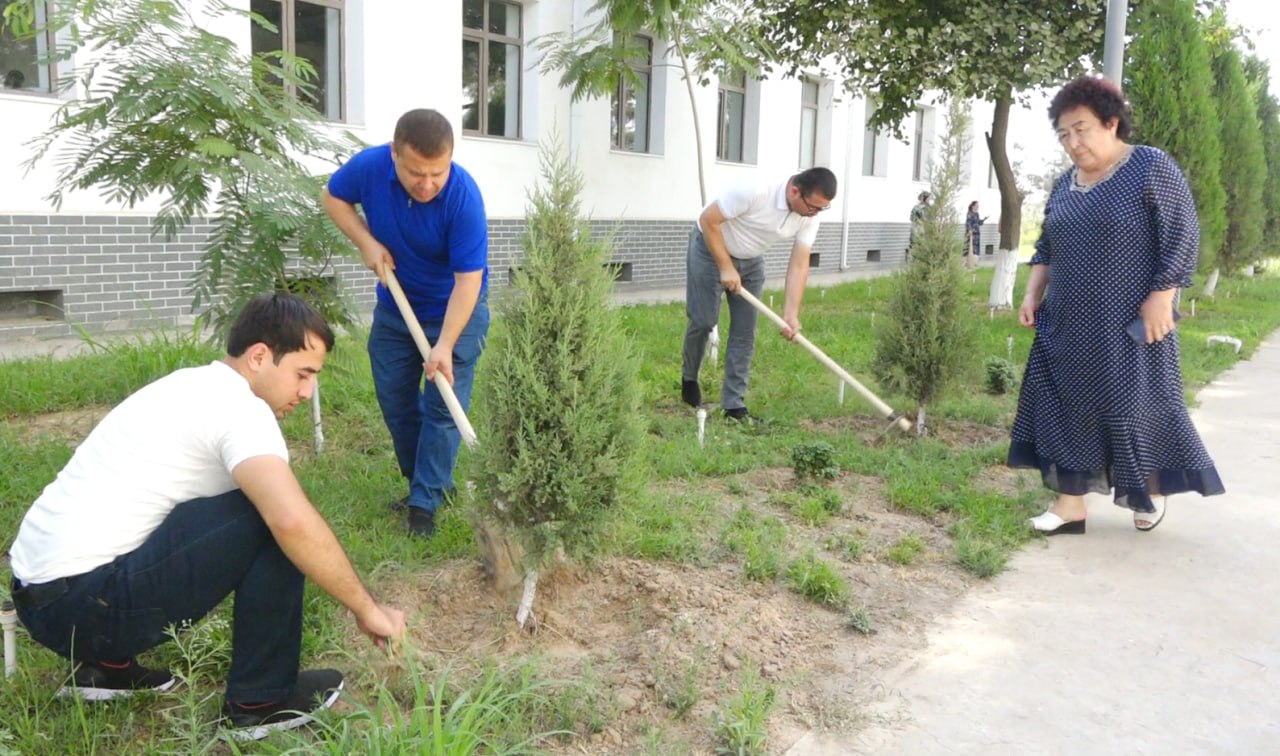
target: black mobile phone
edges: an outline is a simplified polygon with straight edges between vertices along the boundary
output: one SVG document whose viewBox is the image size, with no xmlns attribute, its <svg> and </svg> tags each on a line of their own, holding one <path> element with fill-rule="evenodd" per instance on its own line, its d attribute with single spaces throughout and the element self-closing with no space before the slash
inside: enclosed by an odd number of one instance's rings
<svg viewBox="0 0 1280 756">
<path fill-rule="evenodd" d="M 1130 322 L 1126 328 L 1126 333 L 1138 344 L 1146 344 L 1146 334 L 1144 321 L 1139 317 Z M 1180 315 L 1176 308 L 1173 312 L 1173 319 L 1176 321 L 1180 320 Z"/>
</svg>

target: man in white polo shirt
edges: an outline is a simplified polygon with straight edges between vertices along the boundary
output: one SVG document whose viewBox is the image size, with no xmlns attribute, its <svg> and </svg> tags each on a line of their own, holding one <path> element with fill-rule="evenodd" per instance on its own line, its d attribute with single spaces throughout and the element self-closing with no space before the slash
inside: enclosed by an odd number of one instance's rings
<svg viewBox="0 0 1280 756">
<path fill-rule="evenodd" d="M 742 287 L 759 298 L 765 281 L 764 253 L 776 242 L 793 240 L 786 278 L 783 318 L 788 325 L 780 333 L 790 340 L 800 331 L 799 312 L 809 270 L 809 258 L 819 225 L 817 215 L 829 207 L 837 192 L 836 178 L 828 168 L 813 167 L 775 184 L 740 183 L 725 190 L 703 210 L 691 235 L 688 249 L 686 307 L 688 322 L 683 349 L 682 400 L 694 407 L 702 404 L 698 375 L 710 332 L 718 324 L 722 292 L 736 294 Z M 749 420 L 745 397 L 753 351 L 757 311 L 741 297 L 729 296 L 730 326 L 725 355 L 725 370 L 720 402 L 726 417 L 736 420 Z"/>
<path fill-rule="evenodd" d="M 310 721 L 313 711 L 332 705 L 343 685 L 342 674 L 334 670 L 299 670 L 305 579 L 310 579 L 353 612 L 359 628 L 380 646 L 405 634 L 404 612 L 377 602 L 366 589 L 332 530 L 307 498 L 289 466 L 287 445 L 276 420 L 309 398 L 335 337 L 323 318 L 301 299 L 284 293 L 255 297 L 239 314 L 228 336 L 226 357 L 203 366 L 180 369 L 138 390 L 105 416 L 27 512 L 11 549 L 11 593 L 20 618 L 33 639 L 75 663 L 66 692 L 97 701 L 127 696 L 138 690 L 166 690 L 174 684 L 169 671 L 144 668 L 134 656 L 164 641 L 167 627 L 198 620 L 234 592 L 231 656 L 223 712 L 235 739 L 254 739 Z"/>
</svg>

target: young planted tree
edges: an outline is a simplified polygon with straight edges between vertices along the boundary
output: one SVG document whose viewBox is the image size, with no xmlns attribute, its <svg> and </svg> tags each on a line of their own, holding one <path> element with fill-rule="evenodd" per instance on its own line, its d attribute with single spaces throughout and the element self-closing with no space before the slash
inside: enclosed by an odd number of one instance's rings
<svg viewBox="0 0 1280 756">
<path fill-rule="evenodd" d="M 635 478 L 635 457 L 641 433 L 636 359 L 631 352 L 617 311 L 610 307 L 613 278 L 606 267 L 613 241 L 592 238 L 590 226 L 579 214 L 582 179 L 563 151 L 545 146 L 541 152 L 542 184 L 531 192 L 523 245 L 524 255 L 512 277 L 512 289 L 498 305 L 500 319 L 486 351 L 483 380 L 477 381 L 478 434 L 482 441 L 475 456 L 475 480 L 478 497 L 476 532 L 486 566 L 500 588 L 513 584 L 509 570 L 525 576 L 525 593 L 518 619 L 522 627 L 532 603 L 538 570 L 562 550 L 570 557 L 588 551 L 597 522 L 627 497 Z"/>
<path fill-rule="evenodd" d="M 346 132 L 335 135 L 316 112 L 286 93 L 286 87 L 303 94 L 311 91 L 316 72 L 303 60 L 276 53 L 245 56 L 233 41 L 211 33 L 176 0 L 82 0 L 57 4 L 59 12 L 49 19 L 48 29 L 65 29 L 71 44 L 59 51 L 64 58 L 83 50 L 90 61 L 65 83 L 83 93 L 60 106 L 48 131 L 33 141 L 29 169 L 53 152 L 58 172 L 57 188 L 48 198 L 59 207 L 68 191 L 93 190 L 128 208 L 155 196 L 161 203 L 152 232 L 170 241 L 196 218 L 209 218 L 214 227 L 190 288 L 199 320 L 219 335 L 247 299 L 265 290 L 290 290 L 304 295 L 335 323 L 350 323 L 350 311 L 339 291 L 324 284 L 322 275 L 333 258 L 348 252 L 351 247 L 319 207 L 318 198 L 327 173 L 360 145 Z M 215 1 L 209 13 L 240 13 Z M 28 33 L 47 33 L 47 29 L 31 28 Z"/>
<path fill-rule="evenodd" d="M 919 436 L 927 434 L 926 409 L 959 378 L 973 351 L 973 332 L 970 322 L 971 309 L 963 293 L 964 275 L 960 262 L 963 251 L 960 220 L 956 206 L 964 157 L 969 151 L 968 117 L 957 100 L 951 101 L 946 130 L 942 141 L 940 166 L 934 171 L 932 193 L 936 200 L 929 209 L 906 270 L 896 276 L 897 287 L 889 303 L 888 316 L 878 335 L 874 371 L 881 384 L 905 395 L 917 403 L 916 429 Z"/>
<path fill-rule="evenodd" d="M 647 48 L 637 43 L 637 34 L 649 34 L 670 45 L 664 60 L 674 55 L 689 97 L 696 150 L 701 203 L 707 203 L 703 147 L 695 85 L 708 86 L 711 75 L 738 71 L 755 72 L 772 57 L 772 50 L 762 39 L 757 22 L 744 11 L 742 4 L 723 0 L 597 0 L 590 11 L 598 20 L 577 33 L 572 31 L 550 34 L 540 39 L 537 46 L 546 53 L 541 70 L 561 73 L 560 86 L 571 89 L 573 101 L 615 95 L 623 81 L 633 86 L 641 84 L 633 65 L 646 62 Z"/>
<path fill-rule="evenodd" d="M 1221 119 L 1221 139 L 1223 150 L 1223 172 L 1228 222 L 1224 242 L 1218 260 L 1218 268 L 1229 275 L 1260 259 L 1265 212 L 1262 202 L 1267 169 L 1256 105 L 1247 88 L 1239 54 L 1232 44 L 1225 44 L 1217 51 L 1213 61 L 1216 85 L 1217 108 Z M 1206 285 L 1206 296 L 1212 296 Z"/>
<path fill-rule="evenodd" d="M 1138 4 L 1127 28 L 1134 38 L 1127 49 L 1124 89 L 1133 110 L 1133 141 L 1156 147 L 1172 155 L 1184 172 L 1195 198 L 1201 230 L 1200 269 L 1206 272 L 1214 271 L 1227 228 L 1226 199 L 1221 170 L 1222 159 L 1221 126 L 1213 94 L 1214 78 L 1210 53 L 1193 0 L 1151 0 Z"/>
</svg>

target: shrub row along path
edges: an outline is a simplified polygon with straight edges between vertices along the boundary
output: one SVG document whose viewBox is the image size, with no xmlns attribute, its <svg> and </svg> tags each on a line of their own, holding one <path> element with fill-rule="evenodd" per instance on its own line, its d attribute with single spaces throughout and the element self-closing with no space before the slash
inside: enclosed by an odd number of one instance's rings
<svg viewBox="0 0 1280 756">
<path fill-rule="evenodd" d="M 1279 331 L 1264 342 L 1250 361 L 1239 363 L 1202 390 L 1193 417 L 1228 489 L 1225 495 L 1206 499 L 1193 494 L 1171 497 L 1165 522 L 1147 534 L 1134 530 L 1131 515 L 1101 496 L 1089 496 L 1089 533 L 1035 541 L 1013 559 L 1007 571 L 974 589 L 928 629 L 928 646 L 885 678 L 878 699 L 867 703 L 864 729 L 852 736 L 808 734 L 787 752 L 793 756 L 870 753 L 937 754 L 1263 753 L 1274 753 L 1280 738 L 1280 544 L 1280 395 L 1273 386 L 1280 369 Z"/>
</svg>

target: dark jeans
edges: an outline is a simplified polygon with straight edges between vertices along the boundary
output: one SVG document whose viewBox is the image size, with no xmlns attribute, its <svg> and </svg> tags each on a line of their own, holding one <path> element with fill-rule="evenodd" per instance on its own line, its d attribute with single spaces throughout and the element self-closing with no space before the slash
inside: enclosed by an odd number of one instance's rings
<svg viewBox="0 0 1280 756">
<path fill-rule="evenodd" d="M 453 488 L 453 472 L 461 437 L 434 382 L 424 382 L 423 357 L 398 309 L 380 304 L 376 307 L 368 342 L 373 382 L 384 421 L 390 433 L 400 470 L 410 484 L 408 505 L 434 512 L 442 503 L 446 491 Z M 453 349 L 454 392 L 464 411 L 469 409 L 476 364 L 484 348 L 490 319 L 486 296 L 482 294 Z M 444 321 L 434 320 L 420 323 L 428 339 L 434 346 Z"/>
<path fill-rule="evenodd" d="M 753 354 L 757 315 L 756 309 L 740 296 L 726 294 L 721 282 L 720 273 L 700 231 L 695 227 L 690 234 L 687 262 L 686 301 L 687 326 L 682 353 L 682 381 L 697 380 L 711 330 L 719 323 L 721 301 L 727 298 L 730 315 L 730 326 L 725 352 L 721 402 L 722 408 L 728 410 L 745 408 L 745 397 Z M 764 261 L 762 257 L 749 259 L 730 258 L 740 275 L 742 286 L 757 298 L 761 296 L 765 280 Z"/>
<path fill-rule="evenodd" d="M 124 661 L 166 640 L 166 627 L 200 619 L 234 591 L 232 658 L 227 683 L 227 699 L 242 702 L 262 702 L 288 697 L 296 682 L 300 653 L 304 578 L 279 547 L 255 507 L 240 490 L 179 504 L 139 548 L 87 573 L 32 588 L 33 600 L 16 600 L 22 592 L 14 579 L 15 601 L 21 621 L 35 640 L 64 657 L 87 663 Z"/>
</svg>

